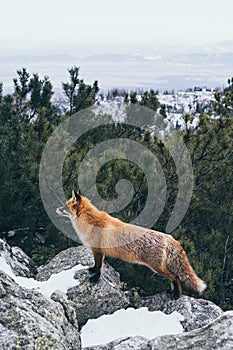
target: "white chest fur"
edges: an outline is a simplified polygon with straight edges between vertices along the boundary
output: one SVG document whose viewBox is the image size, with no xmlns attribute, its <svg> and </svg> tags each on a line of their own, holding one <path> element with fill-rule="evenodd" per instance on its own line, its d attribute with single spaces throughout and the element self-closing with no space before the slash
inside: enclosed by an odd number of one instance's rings
<svg viewBox="0 0 233 350">
<path fill-rule="evenodd" d="M 74 229 L 82 243 L 87 246 L 91 246 L 90 245 L 87 241 L 86 239 L 86 235 L 81 232 L 78 228 L 77 220 L 78 222 L 77 216 L 73 216 L 71 217 L 70 218 L 71 222 Z"/>
</svg>

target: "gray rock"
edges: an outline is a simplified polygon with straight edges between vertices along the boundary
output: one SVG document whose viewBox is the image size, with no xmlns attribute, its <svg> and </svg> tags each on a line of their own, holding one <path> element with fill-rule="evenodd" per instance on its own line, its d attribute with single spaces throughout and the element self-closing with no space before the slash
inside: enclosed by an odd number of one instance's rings
<svg viewBox="0 0 233 350">
<path fill-rule="evenodd" d="M 23 250 L 18 247 L 10 247 L 4 240 L 0 239 L 0 256 L 4 257 L 5 261 L 9 264 L 12 270 L 16 276 L 28 277 L 32 277 L 33 275 L 33 271 L 30 265 L 30 259 L 27 255 L 27 254 L 23 252 Z"/>
<path fill-rule="evenodd" d="M 210 323 L 222 314 L 223 312 L 220 307 L 209 301 L 202 299 L 197 299 L 187 296 L 182 295 L 178 300 L 172 299 L 170 295 L 165 293 L 161 293 L 154 296 L 146 297 L 142 298 L 138 297 L 131 298 L 131 305 L 136 308 L 143 307 L 147 307 L 151 311 L 161 311 L 166 314 L 170 314 L 174 311 L 178 312 L 184 316 L 184 321 L 181 322 L 183 327 L 185 331 L 190 331 L 194 329 L 200 328 Z"/>
<path fill-rule="evenodd" d="M 139 336 L 119 339 L 104 345 L 83 348 L 86 350 L 128 350 L 132 349 L 137 350 L 180 350 L 188 349 L 193 350 L 208 350 L 212 349 L 221 350 L 233 350 L 233 311 L 229 311 L 224 313 L 210 324 L 201 328 L 189 332 L 173 335 L 160 336 L 150 341 L 147 339 Z"/>
<path fill-rule="evenodd" d="M 56 302 L 60 303 L 62 306 L 67 319 L 69 322 L 70 323 L 76 328 L 78 327 L 77 318 L 77 316 L 75 310 L 75 305 L 72 301 L 68 300 L 66 295 L 63 293 L 59 291 L 55 291 L 51 296 L 51 299 Z"/>
<path fill-rule="evenodd" d="M 18 285 L 8 276 L 0 271 L 0 337 L 0 349 L 3 350 L 25 349 L 30 350 L 34 349 L 39 350 L 49 349 L 64 350 L 76 350 L 80 349 L 80 340 L 78 326 L 75 311 L 70 303 L 66 301 L 65 296 L 56 297 L 59 303 L 45 297 L 40 293 L 36 291 L 23 288 Z"/>
<path fill-rule="evenodd" d="M 177 349 L 208 350 L 212 349 L 223 350 L 233 350 L 233 311 L 229 311 L 224 313 L 210 324 L 201 328 L 185 333 L 177 335 L 160 336 L 150 341 L 150 350 L 172 350 Z"/>
<path fill-rule="evenodd" d="M 86 347 L 82 349 L 89 350 L 150 350 L 151 348 L 149 344 L 149 340 L 143 337 L 139 336 L 134 336 L 136 337 L 121 338 L 111 342 L 105 345 L 94 346 L 92 347 Z"/>
<path fill-rule="evenodd" d="M 75 266 L 76 265 L 80 264 L 84 266 L 92 266 L 94 263 L 93 259 L 92 254 L 88 248 L 84 246 L 77 246 L 79 247 L 75 247 L 69 248 L 63 251 L 58 254 L 46 265 L 42 267 L 36 276 L 36 279 L 42 281 L 48 280 L 51 275 L 71 268 Z"/>
<path fill-rule="evenodd" d="M 82 327 L 90 318 L 97 318 L 105 314 L 110 314 L 122 308 L 126 308 L 130 306 L 135 308 L 146 307 L 152 311 L 159 310 L 167 314 L 177 311 L 185 317 L 182 323 L 185 331 L 190 331 L 204 326 L 210 323 L 222 314 L 223 312 L 220 308 L 211 302 L 201 299 L 197 299 L 186 296 L 182 296 L 177 300 L 172 299 L 169 294 L 164 293 L 149 297 L 130 296 L 130 293 L 123 292 L 118 273 L 105 262 L 103 269 L 102 275 L 98 284 L 93 284 L 89 282 L 89 273 L 87 269 L 76 272 L 75 276 L 78 280 L 78 285 L 68 290 L 67 295 L 68 300 L 72 301 L 76 312 L 79 323 Z M 78 264 L 85 266 L 94 266 L 92 254 L 87 247 L 81 246 L 80 247 L 68 249 L 60 253 L 47 265 L 38 273 L 37 278 L 41 280 L 48 279 L 52 273 L 57 273 L 65 269 L 69 269 Z"/>
<path fill-rule="evenodd" d="M 0 349 L 31 349 L 42 350 L 46 349 L 67 350 L 79 350 L 81 347 L 77 319 L 82 327 L 90 318 L 97 318 L 104 314 L 110 314 L 122 308 L 133 307 L 148 307 L 150 311 L 159 310 L 167 314 L 177 311 L 184 316 L 183 326 L 186 332 L 176 335 L 161 336 L 151 340 L 138 336 L 118 339 L 108 344 L 86 348 L 91 350 L 98 349 L 109 350 L 140 349 L 144 350 L 185 349 L 233 349 L 233 311 L 224 313 L 219 307 L 209 301 L 183 296 L 177 300 L 173 300 L 170 295 L 164 293 L 149 297 L 141 297 L 135 293 L 132 297 L 132 293 L 125 293 L 118 273 L 108 264 L 104 263 L 102 275 L 98 283 L 94 284 L 90 283 L 88 267 L 93 266 L 94 262 L 92 254 L 87 247 L 80 246 L 74 248 L 70 248 L 60 253 L 48 264 L 41 269 L 36 278 L 41 281 L 47 280 L 51 275 L 73 267 L 79 264 L 86 268 L 76 272 L 77 286 L 70 288 L 66 294 L 59 291 L 54 292 L 50 299 L 45 297 L 35 290 L 28 290 L 17 285 L 9 276 L 0 272 Z M 20 274 L 24 276 L 31 276 L 29 262 L 21 250 L 11 249 L 4 241 L 0 241 L 0 252 L 11 266 L 15 274 Z"/>
<path fill-rule="evenodd" d="M 36 278 L 39 280 L 47 280 L 51 274 L 59 272 L 66 269 L 69 269 L 78 264 L 80 264 L 87 267 L 87 268 L 76 272 L 75 277 L 78 281 L 78 285 L 68 290 L 67 295 L 68 300 L 70 300 L 74 303 L 79 323 L 81 326 L 87 322 L 91 318 L 97 318 L 104 314 L 110 314 L 122 308 L 125 308 L 129 306 L 129 297 L 127 297 L 122 289 L 123 286 L 120 280 L 119 275 L 113 268 L 106 263 L 104 263 L 102 274 L 98 283 L 94 284 L 89 281 L 89 274 L 88 267 L 93 266 L 94 262 L 92 254 L 88 248 L 84 246 L 78 246 L 80 247 L 70 248 L 60 253 L 47 265 L 37 274 Z"/>
<path fill-rule="evenodd" d="M 76 273 L 76 278 L 80 281 L 79 285 L 67 291 L 67 298 L 75 302 L 77 315 L 80 325 L 84 324 L 90 319 L 97 318 L 105 314 L 111 314 L 116 311 L 120 309 L 125 308 L 129 306 L 129 300 L 121 289 L 121 285 L 118 274 L 109 266 L 105 264 L 103 270 L 102 275 L 98 283 L 94 284 L 89 282 L 89 273 L 83 270 Z"/>
</svg>

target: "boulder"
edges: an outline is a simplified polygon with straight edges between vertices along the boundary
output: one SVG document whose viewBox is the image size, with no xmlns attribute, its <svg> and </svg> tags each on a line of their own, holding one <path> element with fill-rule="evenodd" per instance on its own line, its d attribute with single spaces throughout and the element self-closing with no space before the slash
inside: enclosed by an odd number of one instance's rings
<svg viewBox="0 0 233 350">
<path fill-rule="evenodd" d="M 0 349 L 3 350 L 25 349 L 76 350 L 80 349 L 80 341 L 78 325 L 75 311 L 71 302 L 67 301 L 65 295 L 60 295 L 54 296 L 55 301 L 45 297 L 40 293 L 36 291 L 23 288 L 18 285 L 7 275 L 0 271 L 0 337 Z"/>
<path fill-rule="evenodd" d="M 128 350 L 132 349 L 137 350 L 137 349 L 144 350 L 177 350 L 181 349 L 200 350 L 208 350 L 212 349 L 221 350 L 233 350 L 233 311 L 229 311 L 224 313 L 211 323 L 201 328 L 192 331 L 174 335 L 166 335 L 157 337 L 151 340 L 138 336 L 118 339 L 108 344 L 83 348 L 86 350 Z"/>
<path fill-rule="evenodd" d="M 183 295 L 177 300 L 172 299 L 170 295 L 165 293 L 161 293 L 153 296 L 145 297 L 134 297 L 130 298 L 132 306 L 136 308 L 143 307 L 148 307 L 148 310 L 153 311 L 161 311 L 166 314 L 170 314 L 175 311 L 179 312 L 184 318 L 184 321 L 181 321 L 184 331 L 190 331 L 194 329 L 200 328 L 210 323 L 222 314 L 223 312 L 220 307 L 219 307 L 210 301 L 202 299 L 198 299 L 191 297 Z"/>
<path fill-rule="evenodd" d="M 155 349 L 223 349 L 233 349 L 233 311 L 224 313 L 220 308 L 211 302 L 203 299 L 197 299 L 182 295 L 178 300 L 173 300 L 169 294 L 163 293 L 148 297 L 140 297 L 136 289 L 125 292 L 118 273 L 108 264 L 104 263 L 101 277 L 97 284 L 91 283 L 89 279 L 90 275 L 88 269 L 95 264 L 90 249 L 84 246 L 78 246 L 63 251 L 53 258 L 50 263 L 40 269 L 36 276 L 36 280 L 43 281 L 48 280 L 51 275 L 70 269 L 77 265 L 81 265 L 85 268 L 77 271 L 74 276 L 77 281 L 77 285 L 69 289 L 66 294 L 56 290 L 48 299 L 37 290 L 26 289 L 19 286 L 6 274 L 0 271 L 0 349 L 37 349 L 76 350 L 81 349 L 78 321 L 80 326 L 84 325 L 89 319 L 97 318 L 105 314 L 111 314 L 120 309 L 130 307 L 138 308 L 145 307 L 152 311 L 158 310 L 168 314 L 176 311 L 183 315 L 185 321 L 181 321 L 185 332 L 177 335 L 160 336 L 150 340 L 140 336 L 117 339 L 110 343 L 103 345 L 86 348 L 91 350 L 110 349 L 120 350 L 129 349 L 140 349 L 144 350 Z M 29 258 L 19 249 L 9 247 L 4 241 L 0 240 L 0 256 L 8 263 L 15 274 L 30 278 L 33 273 L 30 267 Z"/>
<path fill-rule="evenodd" d="M 18 247 L 12 247 L 7 244 L 5 240 L 1 239 L 0 240 L 0 257 L 4 257 L 4 260 L 9 264 L 11 268 L 13 273 L 17 276 L 28 277 L 32 277 L 34 273 L 32 268 L 30 264 L 30 259 L 27 255 L 27 254 L 23 252 L 23 250 Z"/>
<path fill-rule="evenodd" d="M 98 283 L 94 284 L 89 281 L 90 274 L 87 268 L 94 265 L 94 262 L 92 254 L 88 248 L 84 246 L 81 246 L 70 248 L 60 253 L 52 259 L 50 263 L 40 270 L 36 277 L 39 280 L 47 280 L 53 273 L 57 273 L 64 270 L 69 269 L 78 264 L 88 267 L 84 269 L 76 272 L 74 278 L 78 279 L 78 285 L 68 290 L 66 297 L 74 303 L 80 327 L 84 324 L 91 318 L 97 318 L 105 314 L 110 314 L 122 308 L 126 308 L 130 305 L 129 298 L 124 292 L 122 283 L 121 283 L 119 274 L 110 266 L 106 263 L 104 263 L 101 277 Z"/>
<path fill-rule="evenodd" d="M 139 336 L 134 336 L 136 337 L 121 338 L 113 341 L 104 345 L 100 345 L 91 347 L 86 347 L 82 349 L 85 350 L 133 350 L 150 350 L 151 348 L 149 344 L 149 340 L 143 337 Z"/>
<path fill-rule="evenodd" d="M 179 349 L 206 350 L 219 349 L 229 350 L 233 349 L 233 311 L 229 311 L 224 313 L 219 317 L 211 323 L 201 328 L 185 333 L 179 335 L 175 335 L 161 336 L 154 339 L 150 342 L 150 350 L 168 350 Z"/>
<path fill-rule="evenodd" d="M 87 268 L 76 272 L 75 277 L 78 281 L 78 285 L 68 290 L 67 295 L 68 300 L 72 301 L 74 305 L 80 326 L 82 326 L 90 319 L 94 319 L 106 314 L 110 314 L 122 308 L 132 307 L 136 308 L 145 307 L 152 311 L 158 310 L 168 314 L 176 311 L 184 316 L 184 321 L 181 322 L 185 332 L 200 328 L 213 322 L 215 319 L 223 314 L 222 310 L 212 302 L 202 299 L 197 299 L 186 296 L 182 296 L 177 300 L 172 299 L 169 294 L 163 293 L 148 297 L 140 297 L 137 293 L 131 292 L 124 292 L 123 287 L 118 274 L 113 268 L 106 263 L 104 263 L 101 277 L 98 283 L 94 284 L 90 283 L 88 267 L 92 266 L 94 263 L 92 254 L 89 248 L 82 246 L 70 248 L 60 253 L 47 265 L 41 269 L 36 278 L 42 280 L 48 279 L 53 273 L 57 273 L 65 269 L 69 269 L 78 264 L 87 266 Z"/>
</svg>

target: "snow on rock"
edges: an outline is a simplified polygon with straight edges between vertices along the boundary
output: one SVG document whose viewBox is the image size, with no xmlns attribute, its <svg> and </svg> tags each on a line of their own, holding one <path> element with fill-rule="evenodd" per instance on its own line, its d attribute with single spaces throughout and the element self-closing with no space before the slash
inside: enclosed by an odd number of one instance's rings
<svg viewBox="0 0 233 350">
<path fill-rule="evenodd" d="M 44 281 L 38 281 L 33 278 L 29 278 L 15 275 L 10 265 L 6 260 L 4 253 L 0 258 L 0 269 L 7 274 L 20 286 L 29 289 L 34 289 L 42 293 L 45 297 L 50 297 L 52 293 L 59 289 L 62 292 L 66 293 L 68 289 L 73 287 L 77 285 L 78 281 L 73 278 L 75 273 L 80 270 L 86 268 L 85 266 L 79 265 L 73 267 L 73 268 L 51 275 L 48 280 Z"/>
<path fill-rule="evenodd" d="M 183 295 L 177 300 L 171 299 L 169 295 L 165 293 L 161 293 L 152 296 L 140 297 L 142 298 L 134 297 L 130 298 L 131 305 L 135 308 L 144 307 L 148 307 L 148 310 L 153 311 L 161 311 L 166 314 L 170 314 L 176 311 L 184 317 L 184 321 L 181 321 L 183 327 L 185 332 L 190 331 L 197 328 L 200 328 L 210 323 L 222 314 L 223 312 L 220 307 L 216 305 L 211 301 L 202 299 L 198 299 L 184 295 Z"/>
<path fill-rule="evenodd" d="M 81 337 L 82 346 L 85 347 L 104 344 L 119 338 L 124 337 L 142 336 L 148 339 L 152 339 L 158 336 L 169 334 L 175 334 L 183 332 L 183 328 L 180 322 L 185 318 L 177 312 L 167 315 L 159 311 L 150 312 L 146 307 L 137 309 L 129 308 L 126 310 L 122 309 L 117 311 L 111 315 L 104 315 L 95 320 L 89 320 L 86 325 L 82 328 Z"/>
<path fill-rule="evenodd" d="M 155 350 L 172 350 L 177 349 L 208 350 L 212 349 L 221 350 L 233 350 L 233 311 L 225 312 L 211 323 L 201 328 L 196 329 L 190 332 L 185 333 L 177 335 L 173 335 L 161 336 L 154 339 L 150 341 L 148 349 Z"/>
<path fill-rule="evenodd" d="M 18 248 L 12 249 L 1 241 L 0 257 L 0 349 L 37 349 L 76 350 L 81 349 L 78 325 L 83 326 L 90 319 L 103 319 L 107 324 L 101 325 L 97 332 L 99 337 L 103 333 L 119 338 L 104 345 L 93 345 L 89 349 L 119 350 L 128 349 L 157 349 L 167 349 L 167 342 L 171 349 L 185 348 L 186 340 L 192 349 L 208 349 L 221 348 L 215 346 L 218 340 L 215 334 L 215 329 L 219 339 L 219 344 L 225 349 L 231 349 L 233 315 L 224 313 L 221 309 L 209 301 L 182 296 L 177 300 L 172 300 L 170 295 L 164 293 L 148 297 L 136 296 L 129 291 L 125 292 L 118 273 L 105 262 L 102 274 L 99 282 L 93 285 L 89 280 L 90 275 L 87 266 L 93 266 L 93 256 L 89 249 L 83 246 L 70 248 L 61 252 L 51 260 L 49 264 L 41 268 L 40 272 L 34 278 L 25 276 L 25 270 L 17 261 L 15 254 Z M 173 325 L 177 325 L 176 335 L 159 335 L 154 331 L 160 331 L 165 318 L 165 330 L 174 333 Z M 205 341 L 203 334 L 208 340 L 208 347 L 205 347 Z M 118 316 L 111 321 L 115 311 Z M 127 326 L 132 326 L 128 329 L 128 333 L 124 333 Z M 19 267 L 21 267 L 22 276 L 19 276 Z M 93 332 L 88 335 L 88 342 L 91 338 Z M 24 268 L 24 259 L 21 255 L 22 264 Z M 141 333 L 143 324 L 145 333 Z M 114 332 L 119 328 L 120 332 L 116 334 Z M 181 323 L 185 332 L 181 334 L 182 330 Z M 84 326 L 81 334 L 85 333 Z M 179 313 L 184 317 L 182 321 Z M 135 333 L 131 332 L 133 327 Z M 127 316 L 128 311 L 131 315 Z"/>
<path fill-rule="evenodd" d="M 121 283 L 119 274 L 110 266 L 106 263 L 104 263 L 102 274 L 98 283 L 92 284 L 89 279 L 90 275 L 88 270 L 86 268 L 76 271 L 74 278 L 79 282 L 67 291 L 67 298 L 74 302 L 75 307 L 79 323 L 81 326 L 87 322 L 91 318 L 96 318 L 106 314 L 110 314 L 122 308 L 125 308 L 129 306 L 129 298 L 125 294 L 123 290 L 123 284 Z M 94 265 L 93 255 L 88 247 L 83 246 L 73 247 L 61 252 L 56 256 L 44 267 L 40 270 L 35 279 L 42 281 L 49 279 L 51 275 L 69 269 L 78 264 L 90 267 Z"/>
<path fill-rule="evenodd" d="M 34 289 L 43 294 L 44 296 L 49 297 L 54 291 L 59 290 L 62 292 L 66 293 L 68 289 L 76 286 L 79 282 L 76 280 L 74 278 L 75 273 L 80 270 L 89 267 L 78 264 L 69 269 L 52 274 L 47 280 L 43 281 L 39 281 L 34 278 L 25 276 L 31 275 L 29 267 L 25 265 L 29 263 L 29 258 L 20 248 L 16 247 L 11 247 L 4 241 L 0 239 L 0 269 L 9 276 L 20 286 L 29 289 Z M 18 274 L 21 273 L 21 276 Z"/>
<path fill-rule="evenodd" d="M 151 340 L 144 337 L 139 336 L 123 338 L 115 340 L 107 344 L 87 347 L 86 350 L 127 350 L 131 349 L 136 350 L 175 350 L 173 349 L 182 350 L 186 349 L 199 350 L 208 350 L 212 349 L 221 350 L 233 350 L 233 311 L 228 311 L 209 324 L 201 328 L 188 332 L 178 334 L 158 336 Z"/>
<path fill-rule="evenodd" d="M 23 288 L 13 281 L 13 279 L 0 270 L 0 350 L 17 349 L 33 349 L 80 350 L 80 345 L 79 332 L 76 314 L 72 302 L 64 299 L 63 303 L 54 301 L 33 290 L 29 289 Z M 1 259 L 1 267 L 7 267 L 3 265 Z"/>
<path fill-rule="evenodd" d="M 0 239 L 0 258 L 4 259 L 5 263 L 9 266 L 9 273 L 12 273 L 16 276 L 32 277 L 33 275 L 32 269 L 30 265 L 30 258 L 23 251 L 23 250 L 18 247 L 10 247 L 4 240 Z"/>
</svg>

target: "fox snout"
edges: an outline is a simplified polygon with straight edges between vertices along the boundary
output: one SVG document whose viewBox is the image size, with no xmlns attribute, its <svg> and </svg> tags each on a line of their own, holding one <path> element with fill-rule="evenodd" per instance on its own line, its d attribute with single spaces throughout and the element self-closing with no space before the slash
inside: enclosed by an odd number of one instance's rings
<svg viewBox="0 0 233 350">
<path fill-rule="evenodd" d="M 71 215 L 71 214 L 68 208 L 65 207 L 67 206 L 63 206 L 61 207 L 60 207 L 56 209 L 56 213 L 61 216 L 70 217 Z"/>
</svg>

